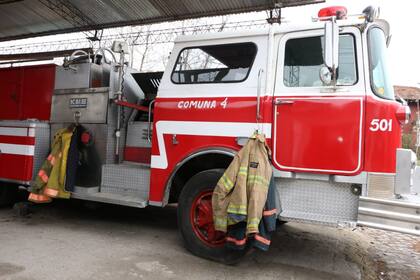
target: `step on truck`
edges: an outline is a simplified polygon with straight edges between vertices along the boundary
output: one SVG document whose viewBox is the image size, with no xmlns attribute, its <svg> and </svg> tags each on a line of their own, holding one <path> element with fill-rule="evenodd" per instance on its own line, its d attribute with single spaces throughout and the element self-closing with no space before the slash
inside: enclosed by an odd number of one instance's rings
<svg viewBox="0 0 420 280">
<path fill-rule="evenodd" d="M 62 66 L 48 65 L 19 67 L 0 69 L 0 204 L 10 203 L 17 188 L 29 187 L 50 149 L 53 135 L 62 128 L 76 123 L 85 129 L 81 139 L 79 165 L 71 198 L 109 203 L 141 208 L 151 206 L 163 207 L 171 203 L 177 203 L 180 232 L 188 249 L 196 255 L 214 260 L 231 261 L 239 256 L 223 247 L 224 237 L 214 231 L 211 202 L 212 190 L 235 154 L 255 131 L 265 134 L 272 153 L 272 163 L 276 185 L 279 220 L 318 223 L 333 226 L 366 226 L 420 235 L 419 173 L 414 152 L 401 148 L 401 127 L 409 120 L 410 112 L 406 102 L 394 94 L 390 78 L 386 52 L 390 36 L 389 23 L 377 18 L 377 9 L 367 8 L 359 15 L 348 15 L 344 7 L 323 8 L 313 21 L 302 25 L 287 23 L 271 25 L 266 29 L 177 37 L 164 72 L 140 73 L 127 66 L 128 49 L 124 42 L 116 42 L 111 49 L 98 49 L 95 54 L 75 53 Z"/>
</svg>

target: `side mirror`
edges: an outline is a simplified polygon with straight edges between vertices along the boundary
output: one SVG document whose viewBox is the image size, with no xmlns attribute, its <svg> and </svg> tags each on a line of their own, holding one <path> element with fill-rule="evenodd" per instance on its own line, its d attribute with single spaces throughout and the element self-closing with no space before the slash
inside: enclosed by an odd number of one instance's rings
<svg viewBox="0 0 420 280">
<path fill-rule="evenodd" d="M 363 15 L 364 13 L 367 22 L 372 22 L 376 19 L 379 18 L 380 13 L 380 9 L 379 7 L 371 6 L 367 6 L 363 11 Z"/>
<path fill-rule="evenodd" d="M 323 57 L 325 66 L 330 70 L 333 82 L 335 83 L 337 77 L 336 75 L 338 66 L 339 48 L 339 29 L 335 19 L 333 19 L 325 22 L 324 35 L 324 52 Z"/>
<path fill-rule="evenodd" d="M 324 85 L 330 85 L 332 81 L 332 74 L 330 70 L 327 66 L 326 67 L 325 65 L 320 68 L 319 73 L 320 79 Z"/>
</svg>

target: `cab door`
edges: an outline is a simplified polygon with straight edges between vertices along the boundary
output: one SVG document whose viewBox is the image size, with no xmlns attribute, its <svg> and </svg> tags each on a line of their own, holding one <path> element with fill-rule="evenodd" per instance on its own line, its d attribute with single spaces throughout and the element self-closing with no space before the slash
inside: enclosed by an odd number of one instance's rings
<svg viewBox="0 0 420 280">
<path fill-rule="evenodd" d="M 289 33 L 279 38 L 279 47 L 276 79 L 273 102 L 273 161 L 276 168 L 286 171 L 309 172 L 350 175 L 358 173 L 362 169 L 363 137 L 363 125 L 365 93 L 362 71 L 357 65 L 361 65 L 361 36 L 357 28 L 344 28 L 340 35 L 339 60 L 337 87 L 324 86 L 320 79 L 319 71 L 323 64 L 323 30 L 315 30 Z"/>
</svg>

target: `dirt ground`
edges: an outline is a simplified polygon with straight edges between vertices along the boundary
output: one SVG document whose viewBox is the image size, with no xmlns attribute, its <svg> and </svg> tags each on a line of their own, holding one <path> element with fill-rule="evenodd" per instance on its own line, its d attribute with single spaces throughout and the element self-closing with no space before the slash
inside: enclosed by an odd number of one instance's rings
<svg viewBox="0 0 420 280">
<path fill-rule="evenodd" d="M 420 238 L 396 234 L 385 234 L 381 231 L 364 229 L 341 229 L 293 223 L 284 224 L 273 237 L 273 242 L 269 252 L 251 252 L 238 265 L 228 266 L 195 257 L 184 249 L 176 224 L 176 208 L 170 207 L 164 209 L 156 208 L 137 209 L 117 206 L 91 204 L 86 206 L 77 201 L 58 201 L 48 205 L 39 205 L 34 208 L 34 213 L 26 217 L 19 216 L 16 211 L 9 208 L 0 208 L 0 279 L 15 280 L 64 279 L 238 279 L 420 279 Z"/>
</svg>

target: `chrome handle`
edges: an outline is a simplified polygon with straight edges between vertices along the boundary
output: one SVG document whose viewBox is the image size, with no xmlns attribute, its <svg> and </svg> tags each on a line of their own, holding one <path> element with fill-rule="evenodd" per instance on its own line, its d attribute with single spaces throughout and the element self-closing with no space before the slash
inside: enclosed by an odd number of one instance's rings
<svg viewBox="0 0 420 280">
<path fill-rule="evenodd" d="M 74 114 L 74 121 L 76 125 L 79 125 L 80 119 L 82 115 L 80 111 L 75 111 Z"/>
<path fill-rule="evenodd" d="M 152 106 L 155 101 L 156 100 L 152 100 L 149 105 L 148 116 L 148 120 L 147 135 L 147 139 L 150 144 L 151 142 L 151 127 L 152 123 L 151 122 Z"/>
<path fill-rule="evenodd" d="M 261 119 L 260 112 L 260 105 L 261 87 L 261 82 L 262 74 L 264 71 L 263 69 L 259 69 L 258 74 L 257 92 L 257 100 L 256 117 L 257 121 Z"/>
<path fill-rule="evenodd" d="M 276 100 L 275 103 L 275 105 L 289 105 L 294 104 L 294 101 L 286 100 Z"/>
</svg>

